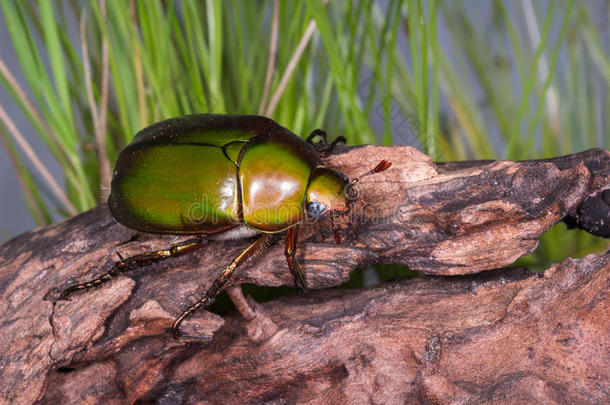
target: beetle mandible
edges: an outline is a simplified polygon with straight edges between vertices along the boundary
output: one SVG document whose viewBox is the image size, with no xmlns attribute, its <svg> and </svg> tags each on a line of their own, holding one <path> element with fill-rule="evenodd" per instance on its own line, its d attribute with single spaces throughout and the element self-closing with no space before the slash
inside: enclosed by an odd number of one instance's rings
<svg viewBox="0 0 610 405">
<path fill-rule="evenodd" d="M 182 313 L 171 327 L 176 338 L 182 321 L 198 308 L 210 305 L 225 286 L 235 268 L 267 247 L 275 233 L 285 232 L 285 257 L 296 287 L 306 290 L 305 277 L 295 255 L 299 225 L 308 218 L 316 220 L 329 216 L 338 245 L 341 241 L 332 221 L 334 217 L 348 214 L 356 196 L 354 186 L 362 177 L 385 170 L 391 166 L 390 160 L 383 160 L 373 169 L 351 181 L 343 173 L 324 166 L 320 156 L 329 153 L 336 144 L 346 142 L 343 136 L 328 144 L 325 132 L 316 129 L 305 141 L 270 119 L 262 116 L 195 114 L 166 120 L 152 125 L 140 131 L 129 145 L 121 151 L 114 169 L 108 205 L 117 221 L 134 230 L 160 234 L 197 235 L 197 237 L 166 249 L 120 259 L 109 272 L 93 280 L 69 287 L 61 292 L 59 299 L 65 299 L 74 291 L 92 288 L 126 271 L 201 248 L 207 239 L 225 240 L 258 237 L 255 241 L 225 268 L 200 300 Z M 318 136 L 319 142 L 312 142 Z"/>
</svg>

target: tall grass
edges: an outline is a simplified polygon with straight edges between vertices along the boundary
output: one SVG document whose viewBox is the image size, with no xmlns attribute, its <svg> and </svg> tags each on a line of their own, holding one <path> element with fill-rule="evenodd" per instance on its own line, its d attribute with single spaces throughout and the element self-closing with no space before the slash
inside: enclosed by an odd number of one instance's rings
<svg viewBox="0 0 610 405">
<path fill-rule="evenodd" d="M 606 3 L 563 1 L 488 2 L 419 0 L 301 2 L 217 0 L 199 1 L 0 1 L 2 10 L 25 81 L 20 83 L 0 59 L 0 79 L 62 169 L 62 179 L 53 178 L 0 105 L 0 139 L 12 161 L 30 211 L 38 224 L 48 224 L 57 213 L 67 216 L 94 207 L 109 184 L 110 170 L 119 150 L 143 127 L 167 117 L 199 112 L 253 114 L 264 113 L 302 136 L 319 126 L 334 134 L 345 134 L 350 143 L 413 144 L 440 161 L 484 158 L 521 159 L 555 156 L 594 147 L 608 148 L 610 102 L 607 98 L 610 75 Z M 540 250 L 523 262 L 537 265 L 602 248 L 604 242 L 581 233 L 553 230 L 543 238 Z M 76 27 L 78 35 L 69 35 L 66 27 Z"/>
</svg>

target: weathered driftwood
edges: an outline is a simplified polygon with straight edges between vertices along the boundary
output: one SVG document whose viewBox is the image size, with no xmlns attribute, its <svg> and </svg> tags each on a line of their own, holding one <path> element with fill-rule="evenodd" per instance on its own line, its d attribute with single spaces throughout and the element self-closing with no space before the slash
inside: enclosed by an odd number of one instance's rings
<svg viewBox="0 0 610 405">
<path fill-rule="evenodd" d="M 0 396 L 4 402 L 121 403 L 155 399 L 165 403 L 287 400 L 302 402 L 336 402 L 366 398 L 380 402 L 402 402 L 406 400 L 467 401 L 537 400 L 598 403 L 609 401 L 608 370 L 608 255 L 566 261 L 548 270 L 543 279 L 519 269 L 506 269 L 459 277 L 424 277 L 356 291 L 315 291 L 254 306 L 257 316 L 248 322 L 232 314 L 224 318 L 203 310 L 183 325 L 191 336 L 175 341 L 169 332 L 172 320 L 204 291 L 216 274 L 249 242 L 212 243 L 198 252 L 156 264 L 122 276 L 93 291 L 74 295 L 71 301 L 51 302 L 56 290 L 104 273 L 112 266 L 117 251 L 126 256 L 168 246 L 178 239 L 138 234 L 116 223 L 104 205 L 59 224 L 29 232 L 0 245 Z M 375 263 L 399 262 L 432 275 L 463 275 L 506 266 L 535 249 L 539 235 L 563 218 L 600 236 L 608 231 L 610 210 L 605 191 L 610 188 L 610 154 L 600 149 L 544 161 L 435 163 L 410 147 L 345 147 L 327 162 L 353 177 L 385 158 L 393 160 L 392 168 L 360 182 L 362 200 L 350 221 L 340 223 L 344 244 L 336 247 L 327 223 L 312 224 L 303 229 L 298 254 L 311 289 L 340 285 L 352 269 Z M 279 243 L 236 272 L 232 284 L 293 285 Z"/>
</svg>

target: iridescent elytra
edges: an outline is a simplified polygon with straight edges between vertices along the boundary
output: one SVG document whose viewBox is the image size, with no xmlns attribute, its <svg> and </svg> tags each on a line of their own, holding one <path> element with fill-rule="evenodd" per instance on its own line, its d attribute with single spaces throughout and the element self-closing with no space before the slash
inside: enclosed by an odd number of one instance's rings
<svg viewBox="0 0 610 405">
<path fill-rule="evenodd" d="M 306 289 L 305 277 L 295 256 L 299 226 L 308 218 L 316 220 L 329 216 L 338 244 L 340 239 L 332 221 L 334 217 L 348 214 L 357 194 L 353 187 L 362 177 L 388 169 L 392 163 L 384 159 L 373 169 L 351 181 L 341 172 L 324 166 L 321 157 L 330 152 L 336 144 L 346 142 L 342 136 L 329 143 L 323 130 L 316 130 L 305 140 L 268 118 L 260 116 L 238 115 L 195 114 L 161 121 L 140 131 L 120 153 L 114 169 L 108 205 L 116 220 L 129 228 L 143 232 L 161 234 L 195 235 L 195 238 L 163 250 L 136 255 L 116 262 L 111 271 L 91 281 L 69 287 L 60 294 L 60 299 L 66 299 L 72 292 L 94 287 L 125 271 L 201 248 L 207 240 L 256 238 L 253 243 L 224 269 L 199 301 L 190 307 L 171 326 L 176 338 L 183 320 L 198 308 L 210 305 L 225 286 L 236 267 L 248 258 L 260 253 L 268 246 L 274 234 L 285 233 L 285 256 L 295 284 L 301 291 Z"/>
</svg>

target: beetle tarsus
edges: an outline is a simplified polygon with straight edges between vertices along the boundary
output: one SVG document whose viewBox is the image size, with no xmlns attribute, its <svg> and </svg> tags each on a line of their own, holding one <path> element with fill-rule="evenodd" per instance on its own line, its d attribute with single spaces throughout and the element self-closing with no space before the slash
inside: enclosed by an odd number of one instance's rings
<svg viewBox="0 0 610 405">
<path fill-rule="evenodd" d="M 304 274 L 298 262 L 294 256 L 287 256 L 287 260 L 296 288 L 302 293 L 308 292 L 308 288 L 305 280 Z"/>
<path fill-rule="evenodd" d="M 295 286 L 299 292 L 299 293 L 304 294 L 308 292 L 309 290 L 305 283 L 305 280 L 303 280 L 296 278 L 295 281 Z"/>
<path fill-rule="evenodd" d="M 273 234 L 265 233 L 260 236 L 247 248 L 230 263 L 214 281 L 211 286 L 200 300 L 196 303 L 192 305 L 179 316 L 172 325 L 172 331 L 174 338 L 178 338 L 180 334 L 179 329 L 183 321 L 199 308 L 209 306 L 226 285 L 234 271 L 241 263 L 260 254 L 268 245 L 269 241 L 273 238 Z"/>
<path fill-rule="evenodd" d="M 174 322 L 172 326 L 172 332 L 174 339 L 178 339 L 180 335 L 180 326 L 184 320 L 194 312 L 201 307 L 205 307 L 210 305 L 214 302 L 213 298 L 208 297 L 207 294 L 201 300 L 190 307 L 179 316 Z"/>
<path fill-rule="evenodd" d="M 320 129 L 316 129 L 306 138 L 306 142 L 307 142 L 315 147 L 315 145 L 322 143 L 326 143 L 327 145 L 327 133 L 324 131 Z M 317 142 L 313 142 L 314 137 L 319 137 L 322 139 L 321 140 Z"/>
<path fill-rule="evenodd" d="M 338 144 L 344 145 L 347 143 L 347 139 L 343 136 L 339 136 L 333 140 L 330 144 L 329 146 L 328 153 L 331 153 Z"/>
<path fill-rule="evenodd" d="M 84 290 L 88 290 L 96 287 L 115 277 L 120 273 L 116 267 L 107 273 L 97 278 L 84 283 L 78 284 L 68 287 L 62 291 L 56 301 L 63 300 L 69 300 L 69 297 L 75 292 Z"/>
<path fill-rule="evenodd" d="M 320 129 L 316 129 L 306 138 L 306 142 L 313 146 L 316 151 L 323 157 L 328 156 L 334 149 L 338 144 L 345 144 L 347 141 L 344 136 L 339 136 L 329 143 L 327 140 L 327 136 L 326 132 Z M 314 142 L 313 139 L 317 137 L 321 138 L 318 142 Z"/>
<path fill-rule="evenodd" d="M 296 250 L 296 246 L 298 239 L 298 225 L 288 229 L 285 238 L 285 249 L 284 253 L 292 276 L 296 287 L 302 292 L 306 292 L 307 290 L 305 276 L 295 256 Z"/>
<path fill-rule="evenodd" d="M 78 291 L 92 289 L 110 280 L 120 274 L 125 272 L 149 265 L 154 263 L 171 257 L 175 257 L 198 249 L 204 245 L 206 241 L 203 239 L 191 239 L 182 243 L 172 246 L 167 249 L 144 253 L 125 258 L 118 253 L 120 260 L 116 262 L 111 270 L 95 279 L 68 287 L 61 292 L 57 300 L 68 300 L 69 296 Z"/>
</svg>

